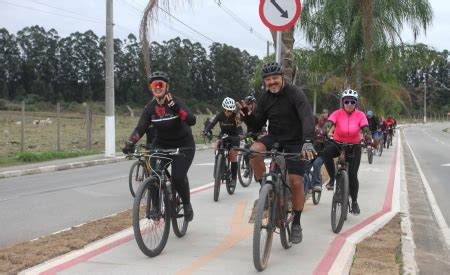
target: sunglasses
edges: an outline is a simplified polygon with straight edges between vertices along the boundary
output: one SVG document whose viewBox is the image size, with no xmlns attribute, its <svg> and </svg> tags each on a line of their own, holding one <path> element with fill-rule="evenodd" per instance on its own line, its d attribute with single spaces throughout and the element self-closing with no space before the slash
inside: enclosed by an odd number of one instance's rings
<svg viewBox="0 0 450 275">
<path fill-rule="evenodd" d="M 344 103 L 346 105 L 355 105 L 356 103 L 356 101 L 352 100 L 345 100 Z"/>
<path fill-rule="evenodd" d="M 151 81 L 150 87 L 153 89 L 158 89 L 156 88 L 163 89 L 167 88 L 167 83 L 163 81 L 153 81 L 152 83 Z"/>
<path fill-rule="evenodd" d="M 233 113 L 233 111 L 228 110 L 224 110 L 224 112 L 229 113 Z"/>
</svg>

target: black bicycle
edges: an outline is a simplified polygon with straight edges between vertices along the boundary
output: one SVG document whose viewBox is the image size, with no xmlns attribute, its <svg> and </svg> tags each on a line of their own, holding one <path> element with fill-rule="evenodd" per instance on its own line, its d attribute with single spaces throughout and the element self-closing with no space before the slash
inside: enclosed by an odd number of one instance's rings
<svg viewBox="0 0 450 275">
<path fill-rule="evenodd" d="M 214 191 L 213 195 L 214 201 L 218 201 L 220 190 L 221 184 L 225 183 L 228 194 L 233 195 L 235 190 L 236 185 L 232 183 L 231 163 L 229 157 L 229 151 L 232 147 L 231 140 L 234 138 L 225 134 L 218 136 L 219 140 L 216 152 L 214 170 L 214 180 L 215 178 L 214 187 Z"/>
<path fill-rule="evenodd" d="M 239 151 L 238 156 L 238 178 L 240 183 L 243 187 L 247 187 L 251 184 L 253 177 L 253 169 L 250 164 L 249 161 L 250 161 L 249 154 L 246 152 Z M 249 149 L 250 147 L 253 143 L 253 139 L 256 135 L 252 133 L 247 133 L 244 137 L 244 148 L 245 148 Z"/>
<path fill-rule="evenodd" d="M 192 148 L 179 149 L 157 149 L 149 150 L 150 158 L 156 158 L 156 166 L 151 168 L 151 176 L 147 178 L 139 188 L 135 197 L 132 212 L 132 221 L 135 239 L 141 251 L 146 255 L 150 257 L 154 257 L 160 254 L 166 245 L 170 229 L 170 224 L 172 223 L 174 233 L 178 237 L 183 237 L 186 233 L 188 227 L 188 223 L 184 218 L 184 207 L 180 197 L 172 186 L 171 177 L 168 168 L 172 161 L 172 156 L 183 154 L 179 150 L 192 150 Z"/>
<path fill-rule="evenodd" d="M 272 150 L 264 152 L 257 152 L 242 148 L 237 150 L 242 151 L 246 151 L 247 153 L 271 158 L 269 172 L 263 175 L 259 197 L 255 207 L 256 211 L 253 235 L 253 260 L 255 268 L 259 271 L 266 269 L 269 260 L 274 232 L 280 234 L 281 245 L 286 249 L 290 248 L 293 245 L 290 239 L 291 227 L 290 227 L 293 220 L 293 214 L 291 200 L 292 191 L 287 178 L 287 168 L 285 164 L 286 158 L 299 158 L 299 153 L 286 153 L 278 151 L 279 145 L 275 143 Z"/>
<path fill-rule="evenodd" d="M 355 144 L 351 144 L 341 143 L 334 140 L 334 144 L 338 147 L 340 154 L 337 161 L 336 166 L 336 175 L 335 177 L 336 181 L 334 185 L 333 192 L 332 204 L 331 213 L 331 226 L 334 233 L 339 233 L 347 217 L 347 215 L 350 211 L 349 194 L 349 187 L 348 166 L 349 164 L 345 158 L 354 156 L 349 153 L 353 151 L 353 146 L 357 146 Z"/>
<path fill-rule="evenodd" d="M 309 167 L 307 164 L 307 168 L 304 175 L 304 181 L 305 197 L 305 201 L 306 203 L 306 198 L 309 192 L 311 192 L 311 195 L 314 205 L 318 205 L 320 201 L 322 192 L 314 190 L 313 186 L 312 186 L 315 181 L 314 168 L 312 164 Z"/>
</svg>

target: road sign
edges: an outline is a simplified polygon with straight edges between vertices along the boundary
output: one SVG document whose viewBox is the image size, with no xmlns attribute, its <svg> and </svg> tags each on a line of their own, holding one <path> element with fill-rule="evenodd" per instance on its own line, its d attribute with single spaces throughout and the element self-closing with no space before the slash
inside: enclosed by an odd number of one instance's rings
<svg viewBox="0 0 450 275">
<path fill-rule="evenodd" d="M 295 24 L 299 17 L 301 12 L 301 5 L 300 0 L 260 0 L 259 11 L 260 16 L 262 21 L 269 29 L 279 31 L 286 30 L 290 28 Z"/>
</svg>

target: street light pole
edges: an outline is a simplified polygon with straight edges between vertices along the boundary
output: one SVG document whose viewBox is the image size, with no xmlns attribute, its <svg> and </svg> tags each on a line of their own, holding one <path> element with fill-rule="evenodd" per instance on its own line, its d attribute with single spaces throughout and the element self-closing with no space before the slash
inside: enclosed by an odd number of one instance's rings
<svg viewBox="0 0 450 275">
<path fill-rule="evenodd" d="M 113 0 L 106 0 L 106 47 L 105 74 L 105 157 L 115 157 L 115 127 L 114 104 L 114 61 L 113 38 Z"/>
</svg>

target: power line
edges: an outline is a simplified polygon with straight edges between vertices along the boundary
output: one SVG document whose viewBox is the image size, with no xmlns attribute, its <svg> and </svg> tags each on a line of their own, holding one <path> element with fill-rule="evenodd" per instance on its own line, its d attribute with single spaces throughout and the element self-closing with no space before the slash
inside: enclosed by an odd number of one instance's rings
<svg viewBox="0 0 450 275">
<path fill-rule="evenodd" d="M 182 36 L 199 43 L 201 44 L 198 40 L 193 38 L 189 35 L 182 31 L 163 21 L 162 20 L 158 22 L 162 23 L 166 28 L 167 28 L 182 35 Z M 143 10 L 140 9 L 124 0 L 125 1 L 120 1 L 118 2 L 124 4 L 128 7 L 132 9 L 141 15 Z"/>
<path fill-rule="evenodd" d="M 241 18 L 237 15 L 230 9 L 224 5 L 221 1 L 222 0 L 214 0 L 218 6 L 220 8 L 223 10 L 233 19 L 240 25 L 245 29 L 249 31 L 250 33 L 254 35 L 259 39 L 265 42 L 268 41 L 272 46 L 273 44 L 270 40 L 265 38 L 263 35 L 256 31 L 255 31 L 253 27 L 249 25 Z"/>
<path fill-rule="evenodd" d="M 179 19 L 166 10 L 158 6 L 158 10 L 159 9 L 173 18 L 177 21 L 191 30 L 214 43 L 218 43 L 217 42 L 210 38 L 205 35 L 204 35 L 198 31 L 187 24 L 183 22 Z"/>
<path fill-rule="evenodd" d="M 61 17 L 68 18 L 76 19 L 81 21 L 90 22 L 98 24 L 105 24 L 106 22 L 105 20 L 97 19 L 91 17 L 87 17 L 83 15 L 64 9 L 49 5 L 36 1 L 32 1 L 37 4 L 49 7 L 69 13 L 73 14 L 78 16 L 72 16 L 64 14 L 51 12 L 52 11 L 47 11 L 14 3 L 12 3 L 4 1 L 0 1 L 0 3 L 6 4 L 12 6 L 35 11 Z M 114 24 L 118 27 L 128 32 L 133 32 L 133 31 L 124 26 Z"/>
</svg>

